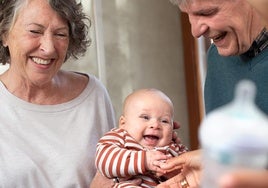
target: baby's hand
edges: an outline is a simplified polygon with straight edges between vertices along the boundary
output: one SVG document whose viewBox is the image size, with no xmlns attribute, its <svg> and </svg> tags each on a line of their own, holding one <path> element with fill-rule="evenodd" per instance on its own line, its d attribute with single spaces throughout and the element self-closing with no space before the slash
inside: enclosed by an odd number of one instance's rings
<svg viewBox="0 0 268 188">
<path fill-rule="evenodd" d="M 166 166 L 166 163 L 168 160 L 164 161 L 154 161 L 154 163 L 153 164 L 159 168 L 161 173 L 156 173 L 156 176 L 160 177 L 161 181 L 165 181 L 171 178 L 172 178 L 180 173 L 181 173 L 182 169 L 182 166 L 173 166 L 169 168 L 163 168 L 163 166 Z"/>
<path fill-rule="evenodd" d="M 146 169 L 158 175 L 161 175 L 165 173 L 165 171 L 160 168 L 160 166 L 156 165 L 161 163 L 157 163 L 163 161 L 166 161 L 168 158 L 165 154 L 159 151 L 149 150 L 150 151 L 146 151 Z M 159 162 L 155 162 L 157 161 L 158 161 Z"/>
</svg>

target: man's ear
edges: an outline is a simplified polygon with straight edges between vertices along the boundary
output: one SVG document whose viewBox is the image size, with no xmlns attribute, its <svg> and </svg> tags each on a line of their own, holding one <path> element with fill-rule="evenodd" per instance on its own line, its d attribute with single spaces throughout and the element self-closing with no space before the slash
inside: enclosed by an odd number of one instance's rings
<svg viewBox="0 0 268 188">
<path fill-rule="evenodd" d="M 119 119 L 119 128 L 124 128 L 125 124 L 125 118 L 122 114 Z"/>
</svg>

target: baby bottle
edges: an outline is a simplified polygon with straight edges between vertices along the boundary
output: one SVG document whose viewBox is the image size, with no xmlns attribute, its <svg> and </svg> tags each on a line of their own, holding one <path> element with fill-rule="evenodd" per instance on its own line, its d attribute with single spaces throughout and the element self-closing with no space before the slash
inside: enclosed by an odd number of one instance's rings
<svg viewBox="0 0 268 188">
<path fill-rule="evenodd" d="M 199 131 L 199 137 L 203 153 L 202 156 L 204 170 L 202 174 L 201 183 L 201 188 L 218 188 L 217 184 L 220 177 L 227 172 L 237 169 L 248 169 L 246 168 L 255 169 L 263 169 L 267 168 L 268 160 L 268 120 L 266 116 L 255 104 L 255 98 L 256 88 L 253 82 L 248 80 L 242 80 L 237 85 L 235 89 L 235 96 L 232 102 L 211 112 L 207 116 L 202 122 Z"/>
</svg>

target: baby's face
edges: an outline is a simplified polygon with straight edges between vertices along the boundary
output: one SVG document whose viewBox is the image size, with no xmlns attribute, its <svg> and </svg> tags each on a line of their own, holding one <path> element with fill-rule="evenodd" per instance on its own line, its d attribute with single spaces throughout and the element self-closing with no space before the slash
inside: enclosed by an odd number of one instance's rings
<svg viewBox="0 0 268 188">
<path fill-rule="evenodd" d="M 139 94 L 133 98 L 129 104 L 127 109 L 125 111 L 124 116 L 121 117 L 121 122 L 123 122 L 120 127 L 125 129 L 137 142 L 146 148 L 151 149 L 155 147 L 159 147 L 164 146 L 170 144 L 172 139 L 173 127 L 173 108 L 171 104 L 160 95 L 154 93 L 148 92 L 150 93 L 143 93 Z"/>
</svg>

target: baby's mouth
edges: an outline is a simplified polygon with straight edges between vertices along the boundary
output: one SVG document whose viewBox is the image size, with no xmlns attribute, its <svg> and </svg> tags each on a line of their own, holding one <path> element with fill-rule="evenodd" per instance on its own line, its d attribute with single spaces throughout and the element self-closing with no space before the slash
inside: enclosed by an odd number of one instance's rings
<svg viewBox="0 0 268 188">
<path fill-rule="evenodd" d="M 144 139 L 148 144 L 148 145 L 153 146 L 155 146 L 157 143 L 159 139 L 159 137 L 154 135 L 146 135 L 143 137 Z"/>
</svg>

